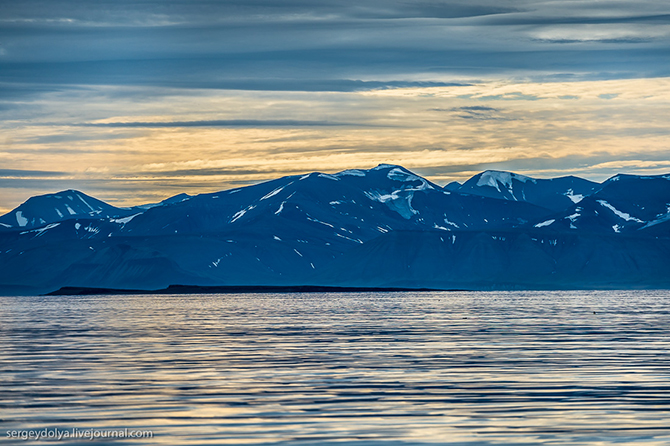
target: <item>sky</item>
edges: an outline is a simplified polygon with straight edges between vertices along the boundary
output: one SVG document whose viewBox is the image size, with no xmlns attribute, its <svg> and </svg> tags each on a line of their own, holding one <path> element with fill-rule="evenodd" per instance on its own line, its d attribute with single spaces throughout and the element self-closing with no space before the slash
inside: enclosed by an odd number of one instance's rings
<svg viewBox="0 0 670 446">
<path fill-rule="evenodd" d="M 473 0 L 469 1 L 331 0 L 136 0 L 0 0 L 0 213 L 5 213 L 32 196 L 74 188 L 119 206 L 153 202 L 184 192 L 191 194 L 217 191 L 288 175 L 314 171 L 334 172 L 350 168 L 371 168 L 381 163 L 400 164 L 440 184 L 464 180 L 485 169 L 507 170 L 540 178 L 575 175 L 600 182 L 617 173 L 655 174 L 670 173 L 670 3 L 663 1 L 537 1 Z"/>
</svg>

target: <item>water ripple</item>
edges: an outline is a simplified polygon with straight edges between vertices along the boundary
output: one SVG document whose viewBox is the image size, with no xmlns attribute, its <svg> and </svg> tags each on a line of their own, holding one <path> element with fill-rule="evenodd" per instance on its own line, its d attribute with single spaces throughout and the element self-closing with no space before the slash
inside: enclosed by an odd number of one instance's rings
<svg viewBox="0 0 670 446">
<path fill-rule="evenodd" d="M 156 433 L 153 440 L 125 440 L 129 443 L 204 444 L 363 445 L 401 446 L 432 443 L 475 446 L 520 444 L 589 445 L 621 444 L 670 445 L 670 291 L 546 292 L 306 294 L 43 297 L 0 297 L 0 405 L 1 441 L 7 442 L 5 430 L 54 428 L 149 429 Z"/>
</svg>

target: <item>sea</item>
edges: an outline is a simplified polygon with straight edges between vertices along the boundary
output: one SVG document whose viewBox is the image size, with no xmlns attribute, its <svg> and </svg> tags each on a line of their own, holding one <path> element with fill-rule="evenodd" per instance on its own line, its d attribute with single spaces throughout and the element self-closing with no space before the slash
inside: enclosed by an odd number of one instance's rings
<svg viewBox="0 0 670 446">
<path fill-rule="evenodd" d="M 670 445 L 670 291 L 587 291 L 511 292 L 404 292 L 348 293 L 68 296 L 0 297 L 0 443 L 13 444 L 145 444 L 196 445 L 210 444 L 279 445 L 395 446 L 436 444 L 467 446 L 514 445 Z M 70 438 L 48 438 L 51 433 L 69 432 Z M 127 431 L 147 433 L 145 437 L 128 438 Z M 108 436 L 106 432 L 121 430 L 127 435 Z M 42 432 L 40 440 L 27 435 Z M 79 438 L 87 431 L 92 439 Z"/>
</svg>

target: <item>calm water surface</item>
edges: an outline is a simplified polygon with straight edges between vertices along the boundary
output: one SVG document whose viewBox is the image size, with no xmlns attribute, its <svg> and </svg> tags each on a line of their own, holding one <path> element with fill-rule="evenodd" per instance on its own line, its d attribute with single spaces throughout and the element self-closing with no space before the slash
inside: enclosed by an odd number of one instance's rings
<svg viewBox="0 0 670 446">
<path fill-rule="evenodd" d="M 153 430 L 154 439 L 115 441 L 128 444 L 160 443 L 164 444 L 401 445 L 436 443 L 465 445 L 532 444 L 569 445 L 670 445 L 670 291 L 542 292 L 198 295 L 58 297 L 0 297 L 0 442 L 8 442 L 7 429 L 131 428 Z"/>
</svg>

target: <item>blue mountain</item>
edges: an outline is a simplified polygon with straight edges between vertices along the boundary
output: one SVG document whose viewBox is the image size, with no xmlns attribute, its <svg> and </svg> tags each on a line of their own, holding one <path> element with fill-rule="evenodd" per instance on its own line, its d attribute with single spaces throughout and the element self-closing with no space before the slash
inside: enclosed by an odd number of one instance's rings
<svg viewBox="0 0 670 446">
<path fill-rule="evenodd" d="M 653 235 L 669 235 L 667 222 L 670 222 L 670 175 L 647 176 L 623 175 L 619 174 L 609 179 L 594 193 L 564 210 L 548 217 L 542 221 L 531 223 L 535 227 L 548 231 L 608 234 L 626 234 L 638 236 Z"/>
<path fill-rule="evenodd" d="M 0 233 L 0 292 L 7 294 L 46 292 L 65 286 L 148 289 L 164 288 L 172 284 L 197 285 L 308 285 L 387 286 L 478 289 L 520 288 L 670 287 L 670 248 L 668 241 L 670 190 L 667 177 L 616 176 L 601 185 L 572 177 L 541 181 L 511 173 L 487 171 L 449 191 L 399 166 L 382 165 L 370 170 L 348 170 L 335 174 L 315 173 L 285 177 L 251 186 L 194 196 L 178 195 L 160 203 L 125 209 L 116 208 L 75 191 L 35 197 L 0 218 L 5 227 Z"/>
<path fill-rule="evenodd" d="M 527 202 L 556 211 L 560 211 L 580 202 L 583 198 L 592 194 L 600 188 L 600 184 L 572 176 L 549 179 L 537 179 L 509 172 L 488 170 L 473 177 L 457 188 L 451 183 L 450 190 L 457 192 L 507 200 Z"/>
<path fill-rule="evenodd" d="M 373 285 L 391 287 L 479 290 L 550 289 L 619 289 L 642 288 L 650 289 L 670 287 L 670 239 L 664 238 L 635 237 L 588 234 L 547 233 L 513 230 L 501 231 L 454 231 L 448 234 L 431 231 L 397 231 L 386 234 L 354 248 L 339 257 L 312 279 L 318 284 L 328 285 L 368 286 Z"/>
<path fill-rule="evenodd" d="M 9 213 L 0 217 L 0 226 L 4 228 L 17 228 L 30 229 L 65 220 L 79 217 L 104 218 L 116 217 L 128 215 L 131 211 L 117 208 L 76 190 L 67 190 L 56 193 L 33 197 Z"/>
<path fill-rule="evenodd" d="M 55 223 L 78 218 L 106 219 L 115 218 L 123 218 L 141 213 L 153 207 L 165 206 L 183 201 L 191 197 L 186 194 L 180 194 L 157 203 L 146 204 L 128 208 L 118 208 L 76 190 L 68 190 L 55 193 L 32 197 L 15 209 L 0 217 L 0 230 L 15 229 L 32 229 Z"/>
</svg>

